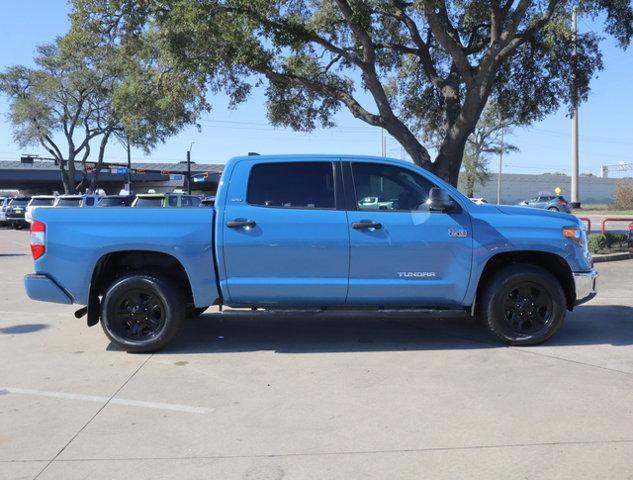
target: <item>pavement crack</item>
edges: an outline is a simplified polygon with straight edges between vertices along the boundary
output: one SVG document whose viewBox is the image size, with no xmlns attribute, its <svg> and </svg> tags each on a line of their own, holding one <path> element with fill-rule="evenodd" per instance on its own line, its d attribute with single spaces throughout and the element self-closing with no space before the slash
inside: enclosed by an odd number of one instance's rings
<svg viewBox="0 0 633 480">
<path fill-rule="evenodd" d="M 33 480 L 37 480 L 45 471 L 64 451 L 87 427 L 104 409 L 116 396 L 149 361 L 154 356 L 151 353 L 136 369 L 116 390 L 108 399 L 90 418 L 72 437 L 42 469 L 34 478 Z"/>
</svg>

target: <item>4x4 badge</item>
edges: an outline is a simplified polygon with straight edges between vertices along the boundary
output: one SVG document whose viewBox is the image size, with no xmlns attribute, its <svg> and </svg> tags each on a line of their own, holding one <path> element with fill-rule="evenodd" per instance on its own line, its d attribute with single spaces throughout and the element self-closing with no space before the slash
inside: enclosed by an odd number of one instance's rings
<svg viewBox="0 0 633 480">
<path fill-rule="evenodd" d="M 448 229 L 449 238 L 450 237 L 452 237 L 463 238 L 468 236 L 468 231 L 464 229 Z"/>
</svg>

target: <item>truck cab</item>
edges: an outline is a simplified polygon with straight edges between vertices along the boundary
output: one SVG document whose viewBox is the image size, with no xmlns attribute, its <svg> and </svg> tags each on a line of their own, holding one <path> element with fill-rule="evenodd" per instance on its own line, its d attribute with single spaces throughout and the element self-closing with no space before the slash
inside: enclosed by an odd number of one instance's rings
<svg viewBox="0 0 633 480">
<path fill-rule="evenodd" d="M 118 208 L 77 211 L 71 217 L 64 209 L 34 210 L 37 247 L 36 272 L 25 280 L 30 298 L 86 305 L 78 314 L 88 314 L 88 324 L 101 323 L 108 338 L 129 351 L 153 351 L 167 344 L 176 334 L 183 318 L 200 313 L 211 304 L 257 309 L 332 309 L 339 308 L 417 311 L 422 316 L 478 315 L 497 338 L 512 345 L 529 345 L 546 341 L 561 327 L 566 311 L 596 295 L 596 282 L 583 225 L 576 217 L 558 212 L 492 205 L 475 205 L 459 191 L 424 169 L 404 161 L 374 157 L 317 155 L 235 157 L 226 164 L 213 209 Z M 61 246 L 74 251 L 60 253 Z M 75 269 L 68 270 L 71 258 Z"/>
</svg>

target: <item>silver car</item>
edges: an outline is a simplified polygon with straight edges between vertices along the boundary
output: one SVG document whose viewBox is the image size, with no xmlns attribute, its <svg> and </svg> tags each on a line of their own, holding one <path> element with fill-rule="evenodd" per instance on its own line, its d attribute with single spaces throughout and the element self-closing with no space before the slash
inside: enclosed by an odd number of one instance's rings
<svg viewBox="0 0 633 480">
<path fill-rule="evenodd" d="M 563 196 L 551 194 L 539 194 L 539 196 L 533 198 L 519 203 L 518 205 L 536 208 L 546 209 L 552 211 L 557 211 L 567 213 L 571 213 L 572 209 L 571 206 Z"/>
</svg>

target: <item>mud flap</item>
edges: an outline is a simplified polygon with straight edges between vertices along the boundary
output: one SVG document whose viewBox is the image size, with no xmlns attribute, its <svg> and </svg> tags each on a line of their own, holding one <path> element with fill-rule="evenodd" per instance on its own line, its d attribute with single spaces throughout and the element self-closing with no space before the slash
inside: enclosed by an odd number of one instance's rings
<svg viewBox="0 0 633 480">
<path fill-rule="evenodd" d="M 90 327 L 95 325 L 99 323 L 101 310 L 101 301 L 97 294 L 91 294 L 89 298 L 88 308 L 87 313 L 87 326 Z"/>
</svg>

